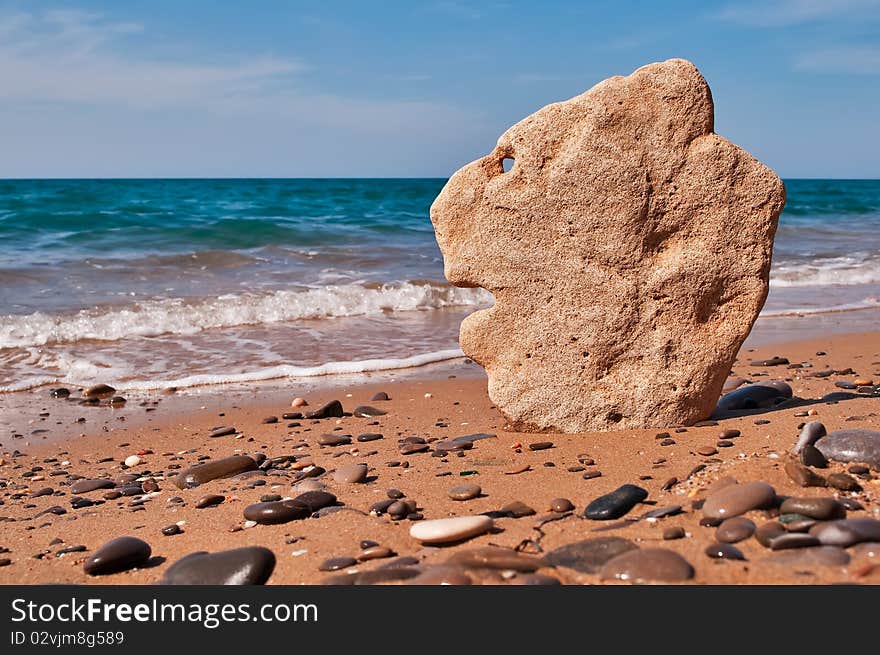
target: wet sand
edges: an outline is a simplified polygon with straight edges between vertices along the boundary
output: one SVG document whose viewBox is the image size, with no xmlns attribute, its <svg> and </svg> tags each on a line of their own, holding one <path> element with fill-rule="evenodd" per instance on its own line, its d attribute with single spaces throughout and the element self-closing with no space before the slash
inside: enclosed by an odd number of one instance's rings
<svg viewBox="0 0 880 655">
<path fill-rule="evenodd" d="M 855 500 L 865 509 L 849 510 L 848 517 L 880 518 L 877 471 L 857 477 L 862 491 L 797 486 L 782 470 L 804 420 L 821 420 L 829 431 L 842 428 L 880 429 L 880 398 L 867 394 L 835 403 L 804 403 L 753 411 L 706 426 L 573 435 L 510 433 L 486 395 L 485 376 L 473 363 L 457 362 L 421 371 L 429 378 L 396 379 L 390 375 L 363 378 L 311 380 L 306 386 L 291 383 L 129 396 L 124 408 L 90 407 L 51 397 L 45 388 L 28 395 L 11 417 L 7 403 L 0 449 L 1 552 L 0 583 L 150 584 L 160 579 L 169 565 L 188 553 L 259 545 L 271 549 L 278 560 L 269 584 L 322 584 L 388 564 L 390 558 L 367 561 L 333 573 L 318 570 L 328 558 L 357 556 L 362 540 L 372 540 L 403 557 L 416 557 L 419 571 L 443 563 L 456 553 L 492 545 L 541 556 L 567 544 L 600 537 L 621 537 L 642 548 L 663 547 L 681 554 L 693 567 L 695 584 L 807 584 L 880 582 L 878 549 L 850 547 L 848 564 L 818 564 L 807 548 L 772 552 L 752 538 L 736 544 L 746 561 L 711 559 L 704 550 L 715 542 L 716 528 L 702 525 L 699 504 L 723 478 L 768 481 L 780 496 L 816 496 Z M 834 383 L 864 377 L 880 383 L 880 333 L 837 334 L 791 343 L 751 339 L 732 372 L 752 380 L 788 379 L 796 397 L 812 401 L 840 389 Z M 388 489 L 398 489 L 416 503 L 424 520 L 495 512 L 517 500 L 536 510 L 534 515 L 517 518 L 495 514 L 494 530 L 453 546 L 425 547 L 408 534 L 415 521 L 369 513 L 372 504 L 387 498 Z M 295 466 L 240 480 L 219 478 L 192 489 L 179 489 L 167 478 L 204 456 L 216 458 L 263 452 L 270 458 L 295 455 Z M 317 483 L 335 495 L 344 509 L 278 525 L 246 525 L 242 510 L 269 493 L 290 498 Z M 85 575 L 82 562 L 109 539 L 126 535 L 136 536 L 152 545 L 151 566 L 104 576 Z M 117 479 L 126 472 L 157 481 L 158 493 L 102 501 L 103 489 L 81 494 L 97 503 L 77 509 L 71 508 L 70 476 Z M 586 504 L 626 483 L 641 486 L 649 495 L 621 520 L 597 521 L 582 518 Z M 282 419 L 296 396 L 307 398 L 310 410 L 337 398 L 348 412 L 360 405 L 372 405 L 388 413 L 374 418 Z M 472 567 L 464 572 L 473 583 L 532 582 L 527 573 Z M 472 449 L 435 457 L 436 441 L 475 433 L 497 435 L 476 441 Z M 601 576 L 560 566 L 544 566 L 538 571 L 564 583 L 596 583 Z M 383 439 L 340 446 L 318 446 L 321 434 L 382 433 Z M 332 473 L 343 465 L 366 462 L 369 474 L 365 483 L 340 483 Z M 479 484 L 483 494 L 466 502 L 449 499 L 446 491 L 465 482 Z M 428 452 L 401 455 L 398 440 L 418 436 L 428 441 Z M 779 355 L 807 368 L 750 366 L 749 361 Z M 319 478 L 296 482 L 296 470 L 311 463 L 328 471 Z M 652 509 L 681 505 L 680 514 L 631 521 Z M 779 515 L 773 508 L 750 511 L 745 515 L 759 526 Z M 197 510 L 196 501 L 210 493 L 224 497 L 219 505 Z M 549 512 L 552 499 L 569 498 L 575 511 Z M 740 429 L 731 446 L 718 447 L 721 431 Z M 217 426 L 234 426 L 237 433 L 215 438 L 207 436 Z M 817 378 L 808 373 L 831 368 L 854 373 Z M 181 535 L 163 536 L 161 528 L 183 521 Z M 663 533 L 671 528 L 683 528 L 684 538 L 664 541 Z M 831 463 L 820 475 L 847 471 L 851 464 Z M 139 452 L 140 463 L 127 470 L 121 462 Z M 39 514 L 53 505 L 66 509 L 62 515 Z M 377 391 L 388 392 L 389 401 L 371 401 Z M 74 545 L 86 549 L 57 556 L 58 551 Z M 532 451 L 529 444 L 553 442 L 549 448 Z M 585 480 L 584 474 L 598 471 L 602 475 Z"/>
</svg>

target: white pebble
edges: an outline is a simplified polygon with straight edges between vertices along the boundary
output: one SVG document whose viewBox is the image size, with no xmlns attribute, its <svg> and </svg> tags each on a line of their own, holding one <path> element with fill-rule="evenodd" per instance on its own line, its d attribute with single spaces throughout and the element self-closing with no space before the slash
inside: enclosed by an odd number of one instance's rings
<svg viewBox="0 0 880 655">
<path fill-rule="evenodd" d="M 246 520 L 243 524 L 243 528 L 248 529 L 253 527 L 258 524 L 257 523 L 256 521 L 248 520 Z"/>
<path fill-rule="evenodd" d="M 422 543 L 429 544 L 446 543 L 460 540 L 480 535 L 493 527 L 493 520 L 489 517 L 481 515 L 476 515 L 423 521 L 416 522 L 410 529 L 410 536 Z"/>
<path fill-rule="evenodd" d="M 425 393 L 424 396 L 426 398 L 432 398 L 433 396 L 433 394 L 429 393 Z"/>
<path fill-rule="evenodd" d="M 124 460 L 124 464 L 129 468 L 137 466 L 141 462 L 141 458 L 136 455 L 131 455 Z"/>
<path fill-rule="evenodd" d="M 309 551 L 306 549 L 299 549 L 301 550 L 296 550 L 291 553 L 292 557 L 297 557 L 305 554 Z"/>
<path fill-rule="evenodd" d="M 294 407 L 299 407 L 306 406 L 309 404 L 307 402 L 304 398 L 298 397 L 292 401 L 291 406 Z"/>
</svg>

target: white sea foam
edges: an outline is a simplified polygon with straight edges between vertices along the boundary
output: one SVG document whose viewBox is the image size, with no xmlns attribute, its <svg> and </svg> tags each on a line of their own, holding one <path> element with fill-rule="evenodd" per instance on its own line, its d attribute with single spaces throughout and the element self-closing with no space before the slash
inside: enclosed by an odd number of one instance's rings
<svg viewBox="0 0 880 655">
<path fill-rule="evenodd" d="M 240 373 L 201 374 L 166 380 L 129 380 L 122 382 L 110 381 L 116 389 L 121 391 L 163 389 L 171 387 L 183 388 L 210 385 L 244 383 L 287 378 L 295 379 L 337 375 L 345 375 L 413 368 L 466 357 L 460 349 L 456 348 L 425 353 L 403 358 L 380 358 L 355 361 L 337 361 L 311 366 L 281 365 Z M 4 386 L 0 385 L 0 393 L 26 390 L 49 384 L 65 384 L 73 386 L 86 386 L 106 379 L 108 372 L 104 371 L 102 376 L 92 375 L 89 364 L 81 361 L 72 362 L 69 372 L 61 377 L 34 377 Z"/>
<path fill-rule="evenodd" d="M 135 337 L 146 337 L 166 334 L 191 335 L 207 329 L 266 324 L 301 320 L 381 314 L 390 311 L 394 312 L 433 309 L 456 306 L 477 306 L 491 304 L 491 295 L 481 289 L 464 289 L 426 283 L 404 283 L 375 287 L 356 285 L 334 285 L 299 291 L 280 290 L 264 293 L 231 294 L 203 300 L 166 299 L 142 302 L 122 307 L 102 307 L 65 315 L 52 315 L 40 312 L 27 315 L 8 315 L 0 317 L 0 348 L 24 348 L 54 343 L 69 343 L 85 340 L 113 341 Z"/>
<path fill-rule="evenodd" d="M 781 263 L 773 267 L 770 282 L 771 286 L 780 287 L 820 286 L 874 284 L 880 283 L 880 260 L 870 257 L 841 256 L 839 257 L 795 263 Z"/>
<path fill-rule="evenodd" d="M 880 308 L 880 299 L 869 297 L 857 302 L 829 306 L 819 307 L 787 308 L 769 310 L 765 309 L 761 311 L 759 318 L 772 318 L 789 317 L 826 314 L 856 311 L 870 309 Z"/>
</svg>

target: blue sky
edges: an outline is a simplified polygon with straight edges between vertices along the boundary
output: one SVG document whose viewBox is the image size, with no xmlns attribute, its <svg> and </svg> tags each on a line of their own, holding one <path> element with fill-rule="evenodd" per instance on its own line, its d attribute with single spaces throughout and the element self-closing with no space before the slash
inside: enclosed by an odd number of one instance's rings
<svg viewBox="0 0 880 655">
<path fill-rule="evenodd" d="M 485 153 L 508 126 L 547 103 L 575 96 L 609 75 L 626 74 L 646 63 L 679 56 L 695 62 L 710 83 L 716 105 L 716 131 L 752 152 L 784 177 L 880 177 L 880 0 L 766 0 L 762 2 L 523 2 L 403 1 L 363 2 L 154 0 L 55 2 L 0 0 L 0 177 L 253 176 L 444 176 Z"/>
</svg>

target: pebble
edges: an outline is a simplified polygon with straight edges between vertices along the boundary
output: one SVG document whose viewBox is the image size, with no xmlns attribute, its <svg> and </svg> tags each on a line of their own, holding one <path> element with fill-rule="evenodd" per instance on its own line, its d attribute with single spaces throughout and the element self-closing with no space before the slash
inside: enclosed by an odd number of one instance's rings
<svg viewBox="0 0 880 655">
<path fill-rule="evenodd" d="M 793 549 L 788 549 L 776 552 L 762 559 L 762 562 L 779 565 L 791 568 L 796 567 L 823 566 L 842 566 L 849 563 L 851 557 L 842 548 L 834 546 L 815 546 Z"/>
<path fill-rule="evenodd" d="M 534 451 L 538 451 L 552 448 L 554 444 L 550 441 L 544 441 L 532 443 L 528 445 L 529 450 Z"/>
<path fill-rule="evenodd" d="M 514 501 L 503 506 L 499 511 L 500 513 L 516 519 L 523 518 L 529 516 L 535 515 L 536 511 L 528 505 L 520 501 Z"/>
<path fill-rule="evenodd" d="M 115 487 L 114 481 L 107 479 L 80 479 L 71 484 L 69 489 L 71 494 L 82 494 L 101 489 L 107 489 Z"/>
<path fill-rule="evenodd" d="M 622 554 L 638 548 L 632 541 L 618 537 L 601 537 L 572 543 L 556 549 L 546 554 L 544 558 L 547 563 L 553 566 L 569 568 L 582 573 L 592 574 L 598 572 L 606 562 Z"/>
<path fill-rule="evenodd" d="M 198 509 L 209 508 L 220 504 L 225 501 L 225 496 L 221 495 L 214 494 L 210 494 L 202 497 L 197 501 L 195 507 Z"/>
<path fill-rule="evenodd" d="M 817 524 L 810 530 L 810 534 L 816 537 L 824 545 L 840 546 L 845 548 L 859 543 L 866 542 L 880 541 L 880 520 L 868 518 L 850 518 Z"/>
<path fill-rule="evenodd" d="M 237 432 L 236 428 L 231 426 L 221 426 L 211 430 L 208 436 L 212 438 L 217 438 L 225 436 L 233 435 Z"/>
<path fill-rule="evenodd" d="M 763 367 L 785 365 L 790 363 L 788 359 L 783 357 L 775 356 L 771 358 L 763 360 L 754 360 L 750 362 L 750 366 Z"/>
<path fill-rule="evenodd" d="M 410 580 L 410 584 L 435 586 L 439 585 L 448 586 L 463 586 L 472 584 L 472 580 L 465 570 L 459 567 L 441 566 L 433 566 L 420 573 L 415 577 Z"/>
<path fill-rule="evenodd" d="M 322 562 L 319 566 L 319 571 L 327 572 L 340 570 L 346 568 L 356 565 L 359 562 L 353 557 L 333 557 Z"/>
<path fill-rule="evenodd" d="M 621 580 L 635 583 L 655 581 L 664 582 L 679 582 L 691 579 L 694 575 L 694 569 L 683 557 L 674 551 L 658 548 L 647 548 L 628 551 L 617 556 L 610 560 L 601 568 L 600 575 L 603 580 Z"/>
<path fill-rule="evenodd" d="M 378 545 L 372 545 L 374 546 L 363 547 L 359 554 L 357 556 L 357 560 L 362 562 L 377 559 L 381 559 L 393 556 L 394 552 L 389 548 Z"/>
<path fill-rule="evenodd" d="M 780 550 L 818 546 L 821 542 L 813 535 L 797 532 L 786 532 L 785 534 L 779 535 L 770 539 L 769 546 L 771 550 Z"/>
<path fill-rule="evenodd" d="M 308 406 L 308 402 L 304 398 L 300 397 L 295 397 L 291 403 L 291 407 L 301 407 Z"/>
<path fill-rule="evenodd" d="M 793 513 L 798 514 L 819 520 L 827 520 L 845 518 L 846 512 L 844 508 L 833 498 L 819 498 L 815 497 L 801 498 L 791 497 L 784 500 L 779 509 L 781 514 L 786 514 Z"/>
<path fill-rule="evenodd" d="M 753 535 L 756 529 L 755 523 L 744 517 L 734 517 L 725 520 L 717 527 L 715 535 L 717 541 L 724 543 L 736 543 L 747 539 Z"/>
<path fill-rule="evenodd" d="M 704 552 L 709 557 L 715 559 L 721 559 L 738 560 L 742 561 L 746 559 L 741 550 L 729 543 L 714 543 L 706 547 Z"/>
<path fill-rule="evenodd" d="M 360 405 L 355 408 L 352 413 L 357 417 L 368 418 L 381 416 L 387 414 L 386 411 L 367 405 Z"/>
<path fill-rule="evenodd" d="M 832 487 L 844 491 L 860 491 L 862 488 L 860 484 L 850 475 L 843 473 L 831 473 L 827 479 L 827 484 Z"/>
<path fill-rule="evenodd" d="M 789 478 L 801 487 L 822 487 L 826 486 L 826 480 L 806 466 L 792 460 L 788 460 L 784 465 L 784 469 Z"/>
<path fill-rule="evenodd" d="M 550 510 L 554 512 L 561 513 L 572 511 L 576 508 L 574 505 L 569 499 L 565 498 L 555 498 L 550 501 Z"/>
<path fill-rule="evenodd" d="M 464 484 L 456 485 L 449 489 L 447 493 L 448 497 L 457 501 L 466 501 L 478 497 L 482 492 L 481 486 L 474 484 L 466 483 Z"/>
<path fill-rule="evenodd" d="M 141 463 L 141 458 L 136 455 L 132 455 L 127 457 L 124 461 L 125 466 L 131 468 L 135 467 Z"/>
<path fill-rule="evenodd" d="M 769 549 L 773 539 L 786 533 L 785 529 L 781 523 L 777 521 L 770 521 L 759 526 L 755 532 L 755 537 L 758 542 L 765 547 Z"/>
<path fill-rule="evenodd" d="M 686 537 L 686 532 L 684 528 L 680 526 L 674 526 L 672 527 L 666 528 L 663 532 L 662 536 L 664 540 L 674 540 L 681 539 Z"/>
<path fill-rule="evenodd" d="M 180 526 L 175 523 L 167 526 L 161 529 L 161 533 L 165 536 L 172 536 L 180 534 L 183 532 Z"/>
<path fill-rule="evenodd" d="M 97 384 L 86 388 L 83 392 L 83 397 L 88 398 L 108 398 L 112 396 L 116 393 L 116 389 L 106 384 Z"/>
<path fill-rule="evenodd" d="M 609 494 L 598 497 L 589 504 L 584 511 L 584 517 L 594 520 L 610 520 L 620 518 L 630 511 L 636 504 L 646 499 L 649 493 L 643 488 L 629 484 L 625 484 Z"/>
<path fill-rule="evenodd" d="M 317 443 L 322 446 L 328 446 L 332 447 L 351 444 L 353 436 L 344 434 L 323 434 L 317 439 Z"/>
<path fill-rule="evenodd" d="M 410 528 L 410 536 L 422 543 L 429 544 L 440 544 L 458 541 L 477 536 L 486 532 L 493 527 L 493 520 L 488 516 L 477 515 L 422 521 L 415 524 Z"/>
<path fill-rule="evenodd" d="M 806 466 L 823 469 L 828 467 L 828 461 L 822 452 L 816 447 L 812 445 L 805 445 L 800 452 L 800 462 Z"/>
<path fill-rule="evenodd" d="M 407 455 L 428 451 L 431 447 L 425 443 L 407 442 L 400 445 L 399 450 L 400 454 Z"/>
<path fill-rule="evenodd" d="M 756 481 L 747 483 L 726 486 L 707 498 L 702 508 L 704 516 L 710 519 L 724 519 L 740 515 L 752 510 L 769 507 L 775 500 L 775 491 L 773 487 L 764 481 Z"/>
<path fill-rule="evenodd" d="M 716 448 L 711 446 L 703 446 L 698 448 L 697 449 L 697 453 L 703 456 L 709 456 L 714 455 L 718 452 Z"/>
<path fill-rule="evenodd" d="M 826 435 L 826 429 L 823 423 L 819 421 L 809 421 L 802 427 L 797 441 L 792 451 L 795 454 L 799 454 L 805 446 L 809 445 L 811 446 L 822 437 Z"/>
<path fill-rule="evenodd" d="M 521 553 L 511 549 L 494 546 L 489 546 L 471 550 L 459 551 L 447 560 L 446 564 L 470 568 L 484 568 L 515 571 L 527 573 L 533 572 L 547 564 L 543 558 L 533 556 Z"/>
<path fill-rule="evenodd" d="M 350 484 L 363 483 L 367 476 L 368 470 L 368 466 L 364 463 L 359 463 L 342 466 L 334 472 L 334 480 L 339 483 L 346 484 Z"/>
<path fill-rule="evenodd" d="M 124 536 L 113 539 L 102 546 L 85 561 L 83 567 L 86 574 L 93 575 L 101 575 L 114 573 L 137 567 L 147 562 L 151 555 L 151 546 L 139 538 Z"/>
<path fill-rule="evenodd" d="M 382 434 L 376 433 L 365 433 L 360 435 L 355 439 L 359 442 L 364 443 L 382 439 L 384 438 Z"/>
<path fill-rule="evenodd" d="M 816 443 L 816 447 L 829 459 L 842 462 L 857 462 L 867 464 L 876 470 L 880 470 L 880 431 L 861 429 L 845 429 L 831 432 Z"/>
<path fill-rule="evenodd" d="M 312 513 L 316 512 L 324 508 L 332 506 L 337 503 L 337 498 L 334 494 L 320 490 L 310 490 L 302 493 L 294 498 L 293 502 L 297 503 L 304 506 Z"/>
<path fill-rule="evenodd" d="M 213 553 L 195 552 L 183 557 L 168 568 L 159 583 L 165 585 L 262 585 L 268 580 L 274 570 L 276 559 L 272 551 L 261 546 L 250 546 Z"/>
<path fill-rule="evenodd" d="M 257 503 L 247 506 L 244 510 L 244 515 L 245 519 L 254 521 L 259 524 L 275 524 L 286 523 L 290 521 L 306 518 L 312 513 L 309 508 L 302 504 L 293 500 L 278 501 L 263 503 Z"/>
<path fill-rule="evenodd" d="M 323 419 L 335 417 L 340 418 L 344 415 L 343 406 L 339 400 L 332 400 L 321 407 L 315 410 L 305 413 L 305 418 L 310 419 Z"/>
<path fill-rule="evenodd" d="M 787 383 L 780 381 L 765 381 L 741 387 L 722 396 L 717 403 L 716 411 L 724 412 L 747 409 L 753 409 L 772 406 L 792 397 L 792 389 Z"/>
<path fill-rule="evenodd" d="M 244 455 L 236 455 L 211 461 L 193 466 L 185 469 L 172 478 L 172 482 L 180 489 L 196 487 L 211 480 L 230 477 L 244 472 L 253 470 L 257 468 L 257 463 L 254 458 Z"/>
<path fill-rule="evenodd" d="M 377 392 L 371 397 L 370 401 L 386 401 L 390 400 L 389 395 L 385 392 Z"/>
</svg>

